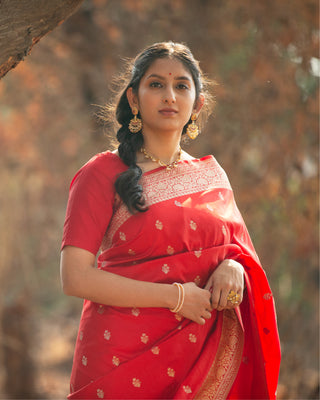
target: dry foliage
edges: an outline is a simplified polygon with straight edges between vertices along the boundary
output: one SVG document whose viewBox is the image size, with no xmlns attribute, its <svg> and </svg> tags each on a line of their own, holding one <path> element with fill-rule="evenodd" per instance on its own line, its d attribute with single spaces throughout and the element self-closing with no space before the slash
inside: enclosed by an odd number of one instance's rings
<svg viewBox="0 0 320 400">
<path fill-rule="evenodd" d="M 102 104 L 110 100 L 110 82 L 122 65 L 122 57 L 133 56 L 146 45 L 156 41 L 169 40 L 185 42 L 192 48 L 206 74 L 220 84 L 214 88 L 217 105 L 205 131 L 187 150 L 197 156 L 213 153 L 228 172 L 240 207 L 275 294 L 283 355 L 279 389 L 279 399 L 310 399 L 318 397 L 318 330 L 319 324 L 318 301 L 318 201 L 318 144 L 319 70 L 319 44 L 318 5 L 315 0 L 266 1 L 156 0 L 92 0 L 84 3 L 78 12 L 35 47 L 30 57 L 2 80 L 0 88 L 0 208 L 0 236 L 2 248 L 0 262 L 1 290 L 1 305 L 6 308 L 23 304 L 26 310 L 25 335 L 30 335 L 30 358 L 38 367 L 35 386 L 39 393 L 50 398 L 62 397 L 62 380 L 66 393 L 74 337 L 78 323 L 81 301 L 64 298 L 60 290 L 58 272 L 59 248 L 69 183 L 76 170 L 93 155 L 109 146 L 104 129 L 93 116 L 96 109 L 92 104 Z M 3 392 L 8 364 L 0 372 Z M 2 360 L 7 341 L 0 339 Z M 56 350 L 39 352 L 51 345 Z"/>
</svg>

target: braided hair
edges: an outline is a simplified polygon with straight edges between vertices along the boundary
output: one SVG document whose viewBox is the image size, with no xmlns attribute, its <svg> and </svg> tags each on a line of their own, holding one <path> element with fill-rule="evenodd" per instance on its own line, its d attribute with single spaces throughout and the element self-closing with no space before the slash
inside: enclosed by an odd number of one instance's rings
<svg viewBox="0 0 320 400">
<path fill-rule="evenodd" d="M 194 58 L 189 48 L 183 44 L 171 42 L 162 42 L 151 45 L 144 50 L 129 64 L 128 79 L 124 89 L 120 95 L 117 103 L 115 107 L 115 113 L 116 119 L 120 127 L 117 132 L 116 138 L 119 142 L 118 151 L 120 157 L 129 168 L 119 175 L 115 183 L 115 187 L 116 191 L 131 213 L 142 212 L 146 211 L 147 207 L 143 195 L 143 189 L 139 182 L 142 175 L 142 170 L 137 164 L 137 152 L 143 147 L 144 139 L 141 131 L 134 133 L 130 132 L 128 126 L 133 116 L 127 97 L 126 93 L 129 88 L 132 88 L 133 93 L 137 95 L 141 79 L 154 61 L 160 58 L 174 58 L 181 62 L 191 74 L 195 85 L 196 95 L 196 101 L 199 97 L 200 93 L 204 92 L 204 86 L 207 82 L 204 78 L 200 69 L 199 64 Z M 189 121 L 183 128 L 183 134 L 185 133 L 187 126 L 191 121 Z M 206 100 L 210 99 L 210 95 L 206 94 Z"/>
</svg>

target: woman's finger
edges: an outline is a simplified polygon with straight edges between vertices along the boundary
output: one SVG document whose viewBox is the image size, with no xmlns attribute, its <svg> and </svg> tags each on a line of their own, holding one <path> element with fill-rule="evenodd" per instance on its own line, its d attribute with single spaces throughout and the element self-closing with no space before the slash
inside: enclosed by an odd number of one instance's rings
<svg viewBox="0 0 320 400">
<path fill-rule="evenodd" d="M 204 288 L 204 289 L 209 291 L 212 292 L 212 282 L 210 278 L 207 283 Z"/>
<path fill-rule="evenodd" d="M 207 310 L 206 310 L 202 313 L 202 317 L 206 319 L 210 319 L 211 317 L 211 312 L 210 312 Z"/>
<path fill-rule="evenodd" d="M 223 309 L 227 307 L 228 303 L 228 298 L 229 290 L 222 290 L 221 293 L 220 297 L 219 306 L 220 307 Z"/>
<path fill-rule="evenodd" d="M 220 296 L 221 292 L 220 290 L 214 290 L 212 291 L 211 300 L 211 304 L 213 309 L 218 309 L 220 300 Z"/>
</svg>

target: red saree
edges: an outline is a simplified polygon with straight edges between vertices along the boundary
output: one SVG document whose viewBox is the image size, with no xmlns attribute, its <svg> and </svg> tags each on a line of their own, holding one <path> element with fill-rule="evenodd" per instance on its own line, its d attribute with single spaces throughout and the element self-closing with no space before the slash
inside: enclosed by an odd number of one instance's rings
<svg viewBox="0 0 320 400">
<path fill-rule="evenodd" d="M 242 304 L 234 311 L 213 312 L 211 319 L 201 326 L 161 308 L 117 308 L 85 301 L 75 350 L 69 399 L 275 399 L 280 359 L 280 349 L 272 294 L 263 270 L 260 265 L 243 221 L 234 201 L 232 190 L 224 172 L 212 156 L 190 161 L 180 161 L 178 168 L 168 171 L 162 167 L 144 174 L 142 181 L 149 209 L 146 213 L 131 215 L 123 204 L 115 200 L 113 184 L 117 174 L 127 168 L 116 155 L 106 152 L 95 157 L 81 169 L 72 182 L 62 245 L 73 245 L 96 253 L 101 243 L 101 252 L 98 258 L 98 268 L 138 280 L 169 283 L 193 281 L 203 288 L 214 269 L 226 258 L 238 260 L 245 268 L 246 288 Z"/>
</svg>

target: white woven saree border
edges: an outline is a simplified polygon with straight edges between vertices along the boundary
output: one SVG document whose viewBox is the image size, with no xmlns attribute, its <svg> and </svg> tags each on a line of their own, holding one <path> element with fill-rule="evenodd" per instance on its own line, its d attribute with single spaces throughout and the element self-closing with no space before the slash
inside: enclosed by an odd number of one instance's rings
<svg viewBox="0 0 320 400">
<path fill-rule="evenodd" d="M 196 162 L 192 161 L 179 164 L 178 167 L 171 170 L 161 169 L 144 175 L 142 179 L 142 183 L 147 205 L 151 206 L 160 202 L 178 198 L 183 196 L 217 188 L 232 189 L 226 174 L 216 161 L 214 157 L 207 157 L 209 158 Z M 115 212 L 105 236 L 102 245 L 102 249 L 105 250 L 111 247 L 114 235 L 121 226 L 132 216 L 125 205 L 122 203 Z"/>
</svg>

